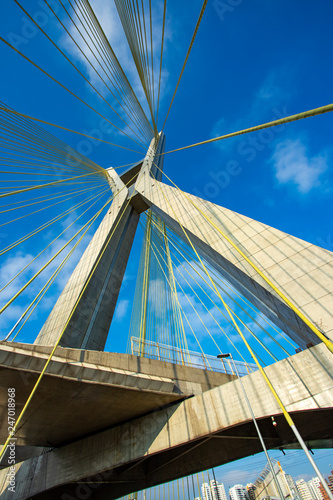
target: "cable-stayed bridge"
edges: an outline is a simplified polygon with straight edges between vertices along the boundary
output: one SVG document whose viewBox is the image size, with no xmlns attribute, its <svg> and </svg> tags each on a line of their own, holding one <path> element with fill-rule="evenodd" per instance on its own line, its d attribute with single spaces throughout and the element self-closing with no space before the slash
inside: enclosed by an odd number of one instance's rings
<svg viewBox="0 0 333 500">
<path fill-rule="evenodd" d="M 8 466 L 12 445 L 15 441 L 15 498 L 78 498 L 83 487 L 90 498 L 116 498 L 259 452 L 262 448 L 253 420 L 258 421 L 267 448 L 332 446 L 332 364 L 333 316 L 331 307 L 333 283 L 333 254 L 329 251 L 186 192 L 173 183 L 164 168 L 165 135 L 157 129 L 166 7 L 164 3 L 159 79 L 154 83 L 153 35 L 151 2 L 115 2 L 146 100 L 149 120 L 88 1 L 83 1 L 62 11 L 82 35 L 71 15 L 72 11 L 95 49 L 88 51 L 74 39 L 50 3 L 49 9 L 96 73 L 117 101 L 115 112 L 121 121 L 130 119 L 132 124 L 115 128 L 129 139 L 149 145 L 143 159 L 118 174 L 116 168 L 105 169 L 53 136 L 37 123 L 68 129 L 1 105 L 3 163 L 21 178 L 16 188 L 5 185 L 0 196 L 7 202 L 3 212 L 10 215 L 6 225 L 19 220 L 21 231 L 0 253 L 6 256 L 28 240 L 46 235 L 47 247 L 39 247 L 3 285 L 6 297 L 0 311 L 5 316 L 32 286 L 34 299 L 18 314 L 0 346 L 3 412 L 7 413 L 8 389 L 15 389 L 15 423 L 10 429 L 5 417 L 1 427 L 2 448 L 1 499 L 13 498 L 8 488 Z M 136 232 L 142 226 L 143 240 L 133 301 L 128 354 L 104 353 Z M 32 343 L 15 340 L 34 311 L 42 310 L 41 301 L 78 247 L 86 244 L 90 234 L 90 241 L 58 298 L 51 297 L 52 309 Z M 237 132 L 229 137 L 332 111 L 332 104 Z M 165 124 L 206 7 L 204 1 L 176 88 L 165 116 Z M 68 57 L 32 17 L 31 21 L 68 61 Z M 11 287 L 30 265 L 32 270 L 22 286 Z M 202 331 L 212 340 L 211 353 L 206 353 L 202 345 Z M 1 41 L 35 65 L 10 39 Z M 105 97 L 75 65 L 75 69 L 105 102 Z M 39 224 L 38 213 L 51 208 L 51 217 Z M 60 213 L 54 208 L 65 200 L 72 207 Z M 66 219 L 57 237 L 50 228 Z M 92 107 L 62 84 L 62 88 L 86 106 Z M 211 354 L 229 354 L 233 357 L 212 360 Z M 45 283 L 39 286 L 38 278 L 48 272 Z M 25 226 L 22 220 L 31 216 L 35 222 Z M 29 16 L 28 12 L 17 0 L 16 4 Z M 225 136 L 202 142 L 222 140 Z M 272 416 L 279 426 L 272 426 Z"/>
</svg>

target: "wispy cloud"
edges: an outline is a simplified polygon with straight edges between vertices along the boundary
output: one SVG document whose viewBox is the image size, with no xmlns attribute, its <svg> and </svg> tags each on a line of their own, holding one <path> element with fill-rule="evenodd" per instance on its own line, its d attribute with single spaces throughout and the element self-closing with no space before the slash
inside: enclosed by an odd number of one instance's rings
<svg viewBox="0 0 333 500">
<path fill-rule="evenodd" d="M 283 78 L 286 68 L 279 70 L 275 70 L 270 72 L 265 78 L 257 90 L 252 95 L 251 104 L 241 116 L 235 120 L 231 121 L 225 117 L 221 117 L 214 125 L 211 132 L 212 137 L 216 137 L 222 135 L 248 127 L 256 125 L 263 121 L 276 119 L 275 113 L 275 108 L 285 104 L 289 96 L 279 83 Z M 214 143 L 221 149 L 227 149 L 232 142 L 231 140 Z"/>
<path fill-rule="evenodd" d="M 122 299 L 117 302 L 117 305 L 114 318 L 116 320 L 114 321 L 119 321 L 123 320 L 126 316 L 128 312 L 130 304 L 130 301 L 126 299 Z"/>
<path fill-rule="evenodd" d="M 295 140 L 287 140 L 277 145 L 271 159 L 275 172 L 275 176 L 279 184 L 291 184 L 296 186 L 298 191 L 304 194 L 321 185 L 320 178 L 322 174 L 326 171 L 328 166 L 327 157 L 324 152 L 312 157 L 308 154 L 306 146 L 299 138 Z"/>
<path fill-rule="evenodd" d="M 256 476 L 260 473 L 260 469 L 256 469 L 251 471 L 234 469 L 228 472 L 222 476 L 222 480 L 226 487 L 231 486 L 235 484 L 246 484 L 253 481 Z"/>
<path fill-rule="evenodd" d="M 133 89 L 148 117 L 148 108 L 142 86 L 133 59 L 132 55 L 125 36 L 114 2 L 110 2 L 106 3 L 101 0 L 92 0 L 91 5 L 97 18 L 100 23 L 105 34 Z M 72 58 L 79 62 L 81 67 L 83 67 L 88 79 L 99 91 L 103 95 L 108 99 L 109 93 L 96 72 L 88 62 L 86 57 L 90 60 L 107 84 L 112 85 L 108 81 L 109 71 L 106 67 L 105 60 L 105 56 L 96 50 L 86 34 L 82 26 L 90 32 L 90 28 L 85 20 L 81 17 L 82 25 L 81 28 L 84 35 L 87 39 L 88 45 L 82 40 L 74 26 L 64 14 L 63 19 L 71 35 L 76 41 L 80 49 L 76 46 L 67 34 L 63 34 L 60 39 L 60 44 Z M 154 2 L 152 9 L 153 29 L 154 61 L 154 85 L 155 93 L 157 96 L 158 86 L 160 55 L 163 9 L 163 1 Z M 161 96 L 167 84 L 169 74 L 168 69 L 164 66 L 162 71 L 161 86 Z M 172 37 L 171 32 L 167 23 L 165 30 L 165 45 Z M 118 104 L 114 101 L 113 105 L 121 115 L 123 113 Z M 150 45 L 148 42 L 148 56 L 150 59 Z M 130 134 L 129 129 L 124 128 L 125 132 Z M 113 131 L 115 135 L 118 132 Z"/>
</svg>

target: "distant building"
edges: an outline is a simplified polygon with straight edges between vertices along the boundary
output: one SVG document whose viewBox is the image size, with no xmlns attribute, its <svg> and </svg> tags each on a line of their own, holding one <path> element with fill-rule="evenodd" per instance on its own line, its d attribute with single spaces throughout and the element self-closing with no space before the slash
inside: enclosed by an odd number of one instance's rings
<svg viewBox="0 0 333 500">
<path fill-rule="evenodd" d="M 205 482 L 206 483 L 203 483 L 201 487 L 202 495 L 202 499 L 205 500 L 213 500 L 209 484 Z"/>
<path fill-rule="evenodd" d="M 239 484 L 235 485 L 231 488 L 229 490 L 230 499 L 233 500 L 250 500 L 249 495 L 247 489 L 242 485 Z"/>
<path fill-rule="evenodd" d="M 284 472 L 279 462 L 274 459 L 271 459 L 271 463 L 274 471 L 275 479 L 270 466 L 267 464 L 254 484 L 255 488 L 253 491 L 256 500 L 262 500 L 266 498 L 281 498 L 280 491 L 282 492 L 283 498 L 288 498 L 288 500 L 303 500 L 300 497 L 292 477 Z"/>
<path fill-rule="evenodd" d="M 206 483 L 203 483 L 201 487 L 202 497 L 203 500 L 227 500 L 225 489 L 223 483 L 221 483 L 217 482 L 219 481 L 211 480 L 209 484 L 205 482 Z"/>
<path fill-rule="evenodd" d="M 328 476 L 328 480 L 327 483 L 330 490 L 333 494 L 333 471 L 331 471 L 331 475 Z M 322 495 L 323 499 L 324 500 L 329 500 L 329 498 L 321 482 L 320 483 L 320 491 Z"/>
<path fill-rule="evenodd" d="M 288 474 L 285 473 L 284 476 L 286 482 L 288 486 L 291 493 L 291 496 L 296 500 L 301 500 L 301 498 L 297 488 L 297 486 L 292 476 Z"/>
<path fill-rule="evenodd" d="M 323 496 L 321 492 L 320 487 L 321 483 L 318 477 L 314 477 L 309 481 L 307 483 L 309 488 L 312 495 L 315 500 L 323 500 Z"/>
<path fill-rule="evenodd" d="M 248 483 L 246 486 L 247 492 L 248 490 L 249 499 L 251 500 L 255 500 L 255 490 L 256 488 L 254 484 L 252 483 Z"/>
<path fill-rule="evenodd" d="M 328 477 L 328 481 L 327 481 L 329 485 L 333 487 L 333 470 L 331 470 L 331 473 Z"/>
<path fill-rule="evenodd" d="M 304 479 L 301 479 L 296 481 L 296 485 L 300 495 L 301 499 L 302 500 L 315 500 L 312 495 L 311 491 L 307 483 Z"/>
<path fill-rule="evenodd" d="M 210 488 L 212 500 L 227 500 L 224 484 L 214 480 L 210 480 Z"/>
</svg>

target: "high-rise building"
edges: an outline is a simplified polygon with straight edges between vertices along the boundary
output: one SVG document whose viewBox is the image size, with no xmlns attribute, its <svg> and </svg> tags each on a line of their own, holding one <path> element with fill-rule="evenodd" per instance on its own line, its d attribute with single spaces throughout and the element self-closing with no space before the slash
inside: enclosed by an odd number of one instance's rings
<svg viewBox="0 0 333 500">
<path fill-rule="evenodd" d="M 271 459 L 271 464 L 274 471 L 274 476 L 270 466 L 267 464 L 254 484 L 255 488 L 254 491 L 255 499 L 270 498 L 282 498 L 287 498 L 291 500 L 301 500 L 297 491 L 296 485 L 290 476 L 285 473 L 282 468 L 280 462 L 274 459 Z"/>
<path fill-rule="evenodd" d="M 213 500 L 212 497 L 210 486 L 207 482 L 203 483 L 201 487 L 202 495 L 202 499 L 205 500 Z"/>
<path fill-rule="evenodd" d="M 331 492 L 333 493 L 333 469 L 331 472 L 331 475 L 328 476 L 328 480 L 326 481 Z M 322 495 L 324 500 L 329 500 L 328 494 L 326 492 L 321 482 L 320 483 L 320 491 Z"/>
<path fill-rule="evenodd" d="M 249 497 L 249 495 L 247 489 L 242 485 L 238 484 L 229 489 L 229 493 L 231 500 L 250 500 Z"/>
<path fill-rule="evenodd" d="M 301 499 L 302 500 L 314 500 L 309 487 L 307 483 L 304 479 L 301 479 L 296 481 L 296 485 L 300 495 Z"/>
<path fill-rule="evenodd" d="M 327 481 L 329 485 L 333 487 L 333 470 L 331 470 L 331 473 L 328 477 L 328 481 Z"/>
<path fill-rule="evenodd" d="M 219 482 L 215 480 L 211 480 L 210 483 L 210 488 L 212 500 L 227 500 L 224 484 Z"/>
<path fill-rule="evenodd" d="M 312 495 L 315 500 L 323 500 L 323 496 L 321 492 L 320 487 L 321 483 L 318 477 L 314 477 L 309 481 L 307 483 L 309 488 Z"/>
<path fill-rule="evenodd" d="M 299 493 L 295 482 L 292 476 L 288 474 L 285 473 L 284 476 L 286 482 L 290 491 L 292 497 L 296 500 L 301 500 L 300 494 Z"/>
<path fill-rule="evenodd" d="M 255 490 L 256 488 L 254 484 L 252 483 L 248 483 L 246 486 L 247 492 L 248 490 L 249 499 L 251 500 L 255 500 L 256 496 L 255 495 Z"/>
<path fill-rule="evenodd" d="M 201 487 L 202 495 L 202 499 L 205 500 L 227 500 L 224 485 L 215 480 L 211 480 L 209 484 L 205 482 L 206 483 L 203 483 Z"/>
</svg>

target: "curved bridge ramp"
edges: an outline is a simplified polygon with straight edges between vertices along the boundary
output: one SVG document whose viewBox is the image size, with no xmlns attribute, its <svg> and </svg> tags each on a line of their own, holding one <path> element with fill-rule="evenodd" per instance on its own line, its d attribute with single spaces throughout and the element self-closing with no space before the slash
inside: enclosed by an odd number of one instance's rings
<svg viewBox="0 0 333 500">
<path fill-rule="evenodd" d="M 34 499 L 61 499 L 86 498 L 103 500 L 115 499 L 124 495 L 259 452 L 261 448 L 238 379 L 204 390 L 184 399 L 186 393 L 178 394 L 179 400 L 127 420 L 58 446 L 37 457 L 33 457 L 17 464 L 15 500 Z M 333 372 L 332 355 L 322 343 L 266 368 L 266 372 L 288 410 L 292 415 L 304 439 L 310 443 L 317 441 L 331 443 L 333 438 Z M 258 371 L 242 378 L 268 448 L 294 445 L 294 437 L 283 417 L 277 404 Z M 0 472 L 1 500 L 13 499 L 13 494 L 6 489 L 6 469 Z M 274 428 L 270 420 L 273 414 L 278 425 Z M 98 353 L 105 357 L 109 353 Z"/>
</svg>

